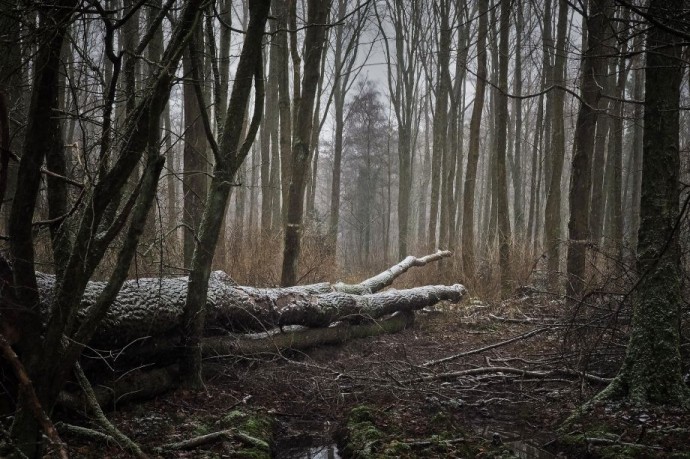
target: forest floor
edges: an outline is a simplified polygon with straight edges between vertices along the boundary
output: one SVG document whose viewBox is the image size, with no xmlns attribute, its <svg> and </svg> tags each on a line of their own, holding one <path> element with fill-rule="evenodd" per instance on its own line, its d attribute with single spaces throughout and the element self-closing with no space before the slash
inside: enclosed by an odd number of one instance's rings
<svg viewBox="0 0 690 459">
<path fill-rule="evenodd" d="M 610 404 L 598 406 L 568 424 L 563 422 L 606 385 L 606 379 L 614 375 L 624 350 L 603 351 L 597 334 L 581 330 L 573 332 L 573 323 L 559 317 L 564 305 L 548 296 L 531 293 L 494 305 L 471 300 L 418 313 L 414 326 L 396 334 L 359 339 L 337 346 L 324 346 L 301 352 L 269 355 L 251 360 L 207 360 L 208 375 L 204 392 L 175 391 L 150 401 L 121 407 L 109 414 L 115 424 L 154 457 L 231 457 L 323 458 L 340 457 L 513 457 L 530 458 L 575 457 L 690 457 L 690 412 L 658 411 Z M 94 456 L 94 443 L 66 436 L 73 457 L 131 457 L 114 444 L 99 444 Z M 229 429 L 242 430 L 246 436 L 227 436 L 186 450 L 158 449 L 164 445 Z M 586 362 L 590 377 L 571 369 Z M 270 452 L 253 439 L 263 437 L 270 442 Z M 445 362 L 435 362 L 451 356 L 456 357 Z"/>
</svg>

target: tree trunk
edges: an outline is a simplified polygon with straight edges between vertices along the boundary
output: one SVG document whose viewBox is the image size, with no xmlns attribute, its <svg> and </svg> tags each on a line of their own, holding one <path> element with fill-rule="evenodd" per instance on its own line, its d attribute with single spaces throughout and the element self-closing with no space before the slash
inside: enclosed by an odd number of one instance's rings
<svg viewBox="0 0 690 459">
<path fill-rule="evenodd" d="M 315 24 L 325 24 L 330 5 L 330 0 L 309 0 L 308 24 L 313 24 L 306 31 L 304 47 L 305 51 L 305 64 L 304 77 L 299 96 L 295 100 L 292 158 L 290 182 L 287 205 L 287 217 L 285 229 L 285 238 L 281 279 L 281 285 L 286 286 L 295 285 L 298 280 L 298 266 L 301 248 L 301 241 L 303 229 L 303 215 L 306 181 L 306 177 L 309 172 L 311 135 L 313 127 L 313 115 L 317 86 L 320 76 L 322 50 L 325 45 L 325 27 L 313 26 Z"/>
<path fill-rule="evenodd" d="M 550 176 L 545 213 L 544 236 L 544 245 L 547 257 L 547 269 L 550 288 L 556 291 L 560 290 L 559 284 L 561 232 L 561 182 L 565 152 L 565 119 L 564 114 L 565 92 L 558 89 L 552 96 L 552 136 L 550 156 Z M 566 0 L 559 0 L 559 14 L 557 30 L 556 54 L 553 76 L 554 84 L 564 87 L 566 79 L 565 48 L 568 20 L 568 5 Z"/>
<path fill-rule="evenodd" d="M 450 13 L 450 0 L 439 1 L 436 10 L 440 22 L 439 39 L 437 87 L 434 125 L 433 158 L 438 157 L 439 161 L 432 161 L 431 201 L 429 226 L 429 250 L 439 246 L 448 247 L 448 237 L 450 210 L 452 204 L 452 183 L 455 170 L 455 159 L 456 151 L 450 149 L 452 143 L 448 139 L 449 132 L 448 123 L 448 99 L 452 94 L 452 90 L 449 67 L 452 36 L 448 21 Z M 440 217 L 438 222 L 439 232 L 438 239 L 436 239 L 437 211 Z"/>
<path fill-rule="evenodd" d="M 288 21 L 288 9 L 287 0 L 275 0 L 275 13 L 278 32 L 275 39 L 278 51 L 277 56 L 277 70 L 278 74 L 280 127 L 279 132 L 280 154 L 280 176 L 281 202 L 279 207 L 281 218 L 280 223 L 282 227 L 284 222 L 285 224 L 288 198 L 288 193 L 291 176 L 292 153 L 291 149 L 292 131 L 292 118 L 291 99 L 289 85 L 289 65 L 288 56 L 289 52 L 287 35 Z"/>
<path fill-rule="evenodd" d="M 13 45 L 3 47 L 3 51 L 0 55 L 0 91 L 6 95 L 6 105 L 9 123 L 8 128 L 7 148 L 16 153 L 22 150 L 21 130 L 25 123 L 25 108 L 23 102 L 23 89 L 22 54 L 21 31 L 20 22 L 14 19 L 18 12 L 19 5 L 15 2 L 0 2 L 0 42 Z M 0 215 L 0 229 L 6 234 L 9 220 L 10 208 L 17 184 L 16 178 L 17 168 L 15 162 L 8 162 L 7 178 L 4 198 L 9 205 L 3 203 L 4 210 Z"/>
<path fill-rule="evenodd" d="M 250 10 L 250 20 L 237 69 L 220 145 L 213 147 L 216 158 L 213 177 L 204 209 L 197 242 L 194 249 L 190 275 L 187 285 L 188 291 L 184 306 L 184 315 L 182 319 L 182 340 L 180 352 L 180 371 L 184 386 L 197 387 L 202 386 L 201 375 L 201 352 L 199 343 L 205 323 L 205 307 L 214 251 L 223 221 L 233 179 L 249 152 L 261 119 L 264 100 L 263 81 L 262 37 L 270 6 L 270 0 L 260 0 L 252 3 Z M 245 120 L 253 79 L 255 83 L 256 93 L 253 117 L 246 136 L 242 141 Z"/>
<path fill-rule="evenodd" d="M 569 229 L 569 243 L 567 261 L 567 294 L 572 299 L 576 299 L 582 294 L 585 284 L 585 267 L 586 251 L 589 240 L 588 230 L 589 222 L 589 195 L 591 184 L 591 159 L 593 151 L 595 132 L 598 113 L 596 109 L 601 95 L 601 87 L 598 82 L 604 74 L 606 62 L 605 60 L 606 50 L 603 45 L 607 34 L 607 12 L 610 7 L 610 0 L 593 0 L 590 4 L 590 9 L 587 19 L 588 39 L 582 66 L 582 97 L 575 130 L 575 143 L 569 195 L 570 212 Z"/>
<path fill-rule="evenodd" d="M 638 240 L 638 233 L 640 222 L 640 206 L 642 167 L 643 141 L 643 106 L 637 103 L 634 108 L 633 133 L 633 137 L 631 149 L 632 161 L 632 167 L 630 173 L 632 177 L 631 184 L 631 198 L 630 247 L 636 247 Z M 645 73 L 642 68 L 644 63 L 641 53 L 635 60 L 638 64 L 638 68 L 634 75 L 633 96 L 634 100 L 641 101 L 644 95 L 644 79 Z M 643 37 L 636 37 L 635 52 L 641 52 L 643 44 Z"/>
<path fill-rule="evenodd" d="M 477 64 L 475 96 L 470 126 L 468 154 L 468 158 L 463 197 L 463 224 L 462 231 L 463 265 L 465 276 L 471 276 L 476 271 L 474 258 L 475 242 L 474 237 L 475 213 L 479 206 L 475 206 L 475 192 L 477 177 L 481 128 L 481 121 L 484 104 L 487 70 L 486 42 L 488 23 L 488 0 L 480 0 L 478 12 L 479 16 L 479 25 L 477 43 Z"/>
<path fill-rule="evenodd" d="M 275 194 L 271 188 L 277 184 L 272 182 L 270 174 L 272 168 L 277 167 L 272 162 L 272 148 L 276 149 L 278 145 L 271 145 L 272 133 L 279 128 L 278 123 L 279 111 L 274 109 L 278 103 L 278 82 L 277 55 L 280 51 L 276 43 L 275 34 L 270 41 L 270 52 L 265 107 L 265 118 L 261 126 L 261 228 L 262 234 L 267 235 L 277 222 L 272 222 L 273 206 L 280 204 L 273 201 Z M 274 20 L 269 23 L 271 33 L 276 33 L 276 25 Z"/>
<path fill-rule="evenodd" d="M 426 286 L 403 290 L 385 290 L 400 276 L 413 267 L 421 267 L 450 256 L 449 251 L 440 251 L 420 258 L 410 256 L 386 270 L 357 284 L 323 283 L 283 288 L 260 288 L 239 286 L 222 271 L 215 271 L 209 276 L 207 293 L 203 309 L 207 319 L 202 329 L 204 336 L 215 336 L 233 332 L 262 331 L 276 327 L 299 325 L 309 327 L 325 327 L 337 321 L 356 323 L 368 318 L 375 319 L 397 311 L 410 311 L 433 305 L 441 301 L 459 301 L 465 293 L 464 286 Z M 142 340 L 148 343 L 173 339 L 185 325 L 185 317 L 189 298 L 188 287 L 190 279 L 186 277 L 144 278 L 125 281 L 100 324 L 90 344 L 100 349 L 118 349 Z M 38 273 L 37 283 L 41 304 L 40 315 L 46 316 L 54 299 L 55 275 Z M 95 305 L 105 286 L 104 282 L 89 282 L 84 293 L 78 320 L 82 320 Z"/>
<path fill-rule="evenodd" d="M 636 291 L 631 336 L 623 366 L 618 376 L 597 398 L 624 398 L 635 404 L 687 406 L 690 393 L 682 378 L 681 367 L 679 327 L 681 300 L 680 254 L 677 224 L 679 217 L 679 117 L 680 89 L 684 65 L 681 57 L 682 39 L 661 26 L 652 23 L 647 35 L 647 53 L 644 114 L 644 140 L 640 229 L 639 233 L 637 269 L 642 277 Z M 662 24 L 672 24 L 683 11 L 683 2 L 679 0 L 652 0 L 646 13 Z"/>
<path fill-rule="evenodd" d="M 512 240 L 508 200 L 508 192 L 506 172 L 506 163 L 508 124 L 508 75 L 510 20 L 510 0 L 501 0 L 500 24 L 499 61 L 499 84 L 500 90 L 497 103 L 497 140 L 496 144 L 497 164 L 497 186 L 495 191 L 497 195 L 499 258 L 501 276 L 501 288 L 503 296 L 507 296 L 512 286 L 510 259 L 510 248 Z"/>
<path fill-rule="evenodd" d="M 606 209 L 607 221 L 607 246 L 612 250 L 611 254 L 621 258 L 623 246 L 623 195 L 622 191 L 623 173 L 623 138 L 624 134 L 623 113 L 623 103 L 620 99 L 612 102 L 611 148 L 609 150 L 609 161 L 607 161 L 607 174 L 609 178 Z M 625 89 L 627 80 L 628 70 L 625 57 L 628 53 L 628 10 L 626 9 L 619 25 L 620 29 L 618 38 L 623 41 L 620 50 L 621 55 L 618 59 L 616 71 L 617 81 L 615 87 L 615 97 L 625 99 Z"/>
<path fill-rule="evenodd" d="M 513 205 L 515 218 L 514 223 L 515 230 L 514 234 L 516 242 L 521 243 L 525 242 L 524 234 L 525 230 L 524 224 L 525 190 L 523 184 L 522 160 L 523 124 L 522 99 L 518 97 L 514 101 L 515 132 L 514 167 L 512 171 L 513 183 Z M 522 39 L 524 23 L 523 14 L 523 4 L 517 1 L 516 6 L 516 50 L 515 62 L 514 93 L 517 97 L 522 95 Z"/>
<path fill-rule="evenodd" d="M 207 194 L 208 182 L 207 173 L 208 169 L 207 152 L 207 141 L 201 117 L 201 108 L 191 81 L 186 81 L 183 85 L 184 115 L 185 122 L 183 160 L 184 165 L 183 180 L 183 219 L 184 231 L 183 236 L 184 252 L 184 268 L 190 268 L 196 240 L 204 208 L 204 204 Z M 192 79 L 192 61 L 187 50 L 183 59 L 183 72 L 188 80 Z M 194 31 L 192 39 L 198 47 L 203 41 L 199 24 L 199 30 Z"/>
</svg>

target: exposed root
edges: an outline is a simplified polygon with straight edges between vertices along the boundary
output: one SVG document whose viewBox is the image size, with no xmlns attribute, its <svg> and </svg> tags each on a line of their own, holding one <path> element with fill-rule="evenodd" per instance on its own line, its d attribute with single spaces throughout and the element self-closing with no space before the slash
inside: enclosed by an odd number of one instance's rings
<svg viewBox="0 0 690 459">
<path fill-rule="evenodd" d="M 103 430 L 137 457 L 141 459 L 148 459 L 148 457 L 137 444 L 124 434 L 108 420 L 101 408 L 91 385 L 78 362 L 75 366 L 75 374 L 80 385 L 85 395 L 85 400 L 87 403 L 89 411 L 93 414 L 95 420 Z"/>
</svg>

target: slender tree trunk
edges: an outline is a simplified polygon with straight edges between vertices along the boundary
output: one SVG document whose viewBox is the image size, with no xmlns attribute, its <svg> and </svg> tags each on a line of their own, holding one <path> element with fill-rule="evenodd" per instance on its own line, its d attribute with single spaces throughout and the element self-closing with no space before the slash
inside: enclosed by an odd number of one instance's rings
<svg viewBox="0 0 690 459">
<path fill-rule="evenodd" d="M 465 130 L 464 126 L 465 118 L 465 102 L 467 95 L 465 88 L 467 76 L 467 61 L 470 44 L 470 27 L 466 24 L 461 30 L 459 41 L 458 52 L 456 59 L 456 73 L 455 90 L 455 101 L 456 105 L 454 113 L 455 117 L 454 125 L 457 144 L 457 156 L 455 176 L 455 193 L 454 200 L 456 204 L 454 231 L 455 236 L 450 247 L 454 247 L 461 240 L 463 212 L 463 194 L 464 186 L 460 184 L 465 176 L 463 166 L 463 157 L 465 146 Z M 467 12 L 466 8 L 461 8 L 458 4 L 456 13 L 459 23 L 464 23 L 466 16 L 463 12 Z"/>
<path fill-rule="evenodd" d="M 608 114 L 611 103 L 608 99 L 601 99 L 599 105 L 600 115 L 597 122 L 594 151 L 592 161 L 592 184 L 590 198 L 590 231 L 592 242 L 596 244 L 600 244 L 604 226 L 604 210 L 605 206 L 604 191 L 606 144 L 609 137 L 611 120 L 609 113 Z M 610 92 L 610 78 L 602 78 L 603 91 Z"/>
<path fill-rule="evenodd" d="M 630 225 L 631 239 L 631 247 L 636 247 L 638 240 L 638 232 L 640 224 L 640 203 L 642 171 L 643 139 L 643 106 L 637 103 L 634 108 L 633 133 L 633 138 L 631 152 L 633 158 L 631 172 L 632 177 L 631 194 L 631 221 Z M 634 75 L 633 96 L 634 100 L 641 101 L 644 95 L 644 77 L 645 73 L 643 70 L 644 59 L 640 53 L 635 60 L 638 68 Z M 643 37 L 637 36 L 634 48 L 637 53 L 641 52 L 643 44 Z"/>
<path fill-rule="evenodd" d="M 612 101 L 613 109 L 612 129 L 611 134 L 612 146 L 609 150 L 610 160 L 606 170 L 610 172 L 609 192 L 607 198 L 607 232 L 608 246 L 621 258 L 623 245 L 623 195 L 622 191 L 623 173 L 623 137 L 624 133 L 623 116 L 623 104 L 620 100 Z M 628 14 L 624 13 L 620 27 L 620 33 L 618 38 L 622 40 L 620 51 L 621 55 L 618 59 L 616 72 L 617 80 L 615 87 L 615 96 L 620 99 L 624 99 L 628 72 L 625 56 L 628 52 L 627 40 L 628 36 Z"/>
<path fill-rule="evenodd" d="M 448 241 L 448 220 L 452 197 L 447 193 L 453 189 L 451 184 L 455 167 L 454 156 L 455 152 L 450 150 L 448 139 L 448 98 L 451 92 L 451 87 L 449 67 L 452 32 L 449 26 L 450 4 L 449 0 L 440 0 L 434 8 L 440 22 L 436 97 L 435 112 L 433 128 L 433 144 L 431 190 L 431 195 L 428 242 L 429 249 L 434 249 L 437 245 L 447 247 Z M 439 235 L 437 240 L 437 223 Z M 439 197 L 441 201 L 439 209 Z"/>
<path fill-rule="evenodd" d="M 475 90 L 475 97 L 470 125 L 468 158 L 463 197 L 463 226 L 462 235 L 463 257 L 463 266 L 466 277 L 472 275 L 475 271 L 475 259 L 474 255 L 475 245 L 474 231 L 475 213 L 479 207 L 475 207 L 475 192 L 479 154 L 482 112 L 483 112 L 487 73 L 486 54 L 486 48 L 488 4 L 488 0 L 479 0 L 479 23 L 477 43 L 477 78 Z"/>
<path fill-rule="evenodd" d="M 428 100 L 425 99 L 422 106 L 422 111 L 424 114 L 424 134 L 423 153 L 421 168 L 419 188 L 419 194 L 417 230 L 417 240 L 422 241 L 426 240 L 426 230 L 428 229 L 427 210 L 427 201 L 430 178 L 431 158 L 431 143 L 430 122 L 427 108 Z"/>
<path fill-rule="evenodd" d="M 261 126 L 261 228 L 262 234 L 267 235 L 273 227 L 272 216 L 273 206 L 280 204 L 275 202 L 272 187 L 276 185 L 271 179 L 271 170 L 277 166 L 272 163 L 272 149 L 277 146 L 271 144 L 272 133 L 278 129 L 278 121 L 279 111 L 274 109 L 278 103 L 278 88 L 277 55 L 280 51 L 277 46 L 275 37 L 276 31 L 276 21 L 270 21 L 269 25 L 272 36 L 270 40 L 270 48 L 269 69 L 267 83 L 265 111 L 265 118 Z"/>
<path fill-rule="evenodd" d="M 565 96 L 564 91 L 558 90 L 553 95 L 552 137 L 550 157 L 551 171 L 546 203 L 544 233 L 544 245 L 547 256 L 547 267 L 550 288 L 556 291 L 560 290 L 558 273 L 560 264 L 561 228 L 561 183 L 565 151 L 565 123 L 564 110 Z M 554 83 L 560 86 L 565 86 L 566 74 L 565 57 L 565 45 L 568 21 L 568 5 L 566 0 L 559 0 L 559 14 L 557 30 L 556 54 L 553 79 Z"/>
<path fill-rule="evenodd" d="M 523 125 L 522 99 L 518 97 L 514 101 L 515 134 L 514 162 L 515 166 L 512 171 L 513 183 L 513 204 L 515 219 L 514 225 L 515 229 L 514 233 L 516 242 L 524 242 L 524 222 L 525 192 L 523 182 L 522 157 Z M 523 13 L 523 4 L 520 2 L 516 2 L 516 32 L 515 45 L 516 49 L 515 64 L 514 87 L 513 92 L 519 97 L 522 93 L 522 37 L 524 24 Z"/>
<path fill-rule="evenodd" d="M 250 19 L 235 76 L 235 80 L 223 129 L 223 135 L 215 153 L 216 159 L 213 176 L 205 205 L 197 243 L 194 249 L 182 322 L 181 348 L 179 357 L 180 373 L 183 384 L 188 387 L 198 388 L 202 386 L 201 373 L 201 353 L 200 342 L 205 322 L 205 305 L 207 300 L 209 279 L 214 252 L 223 221 L 234 177 L 248 154 L 257 131 L 264 103 L 263 79 L 262 39 L 270 5 L 270 0 L 257 0 L 251 3 L 249 11 Z M 255 83 L 256 89 L 254 112 L 246 137 L 242 140 L 244 129 L 244 120 L 251 91 L 252 79 Z"/>
<path fill-rule="evenodd" d="M 183 180 L 183 186 L 184 264 L 184 268 L 190 268 L 196 240 L 207 194 L 208 182 L 208 162 L 206 156 L 207 142 L 201 117 L 201 109 L 192 82 L 188 81 L 183 84 L 183 93 L 185 128 L 183 158 L 184 165 Z M 187 50 L 183 59 L 183 71 L 186 78 L 191 79 L 192 71 L 192 62 Z M 196 42 L 195 46 L 201 46 L 201 24 L 198 30 L 194 31 L 192 39 Z"/>
<path fill-rule="evenodd" d="M 275 0 L 275 10 L 278 33 L 275 38 L 278 51 L 277 55 L 278 83 L 279 88 L 280 140 L 280 151 L 281 175 L 280 179 L 281 195 L 281 222 L 285 222 L 286 215 L 288 191 L 291 178 L 292 153 L 291 149 L 292 133 L 292 118 L 291 99 L 289 85 L 289 66 L 288 57 L 289 53 L 287 33 L 288 23 L 288 11 L 287 0 Z"/>
<path fill-rule="evenodd" d="M 10 135 L 8 142 L 10 150 L 18 154 L 22 149 L 22 126 L 26 125 L 25 120 L 25 107 L 23 103 L 24 97 L 23 91 L 22 50 L 21 31 L 20 22 L 14 19 L 19 13 L 18 9 L 20 5 L 16 2 L 0 2 L 0 42 L 12 43 L 12 46 L 4 46 L 3 51 L 0 55 L 0 91 L 5 92 L 6 98 L 9 124 L 8 128 Z M 9 213 L 17 184 L 16 178 L 17 166 L 12 160 L 8 165 L 6 186 L 3 205 L 4 209 L 0 216 L 0 229 L 5 235 L 8 231 Z"/>
<path fill-rule="evenodd" d="M 330 0 L 309 0 L 308 13 L 308 23 L 312 25 L 306 32 L 304 45 L 305 53 L 305 59 L 304 80 L 295 100 L 295 113 L 290 184 L 287 205 L 287 215 L 281 281 L 281 285 L 286 286 L 295 285 L 298 280 L 298 266 L 301 248 L 301 241 L 303 229 L 304 199 L 306 183 L 306 176 L 309 172 L 310 156 L 310 143 L 313 126 L 313 117 L 314 105 L 321 66 L 320 62 L 325 39 L 325 27 L 313 26 L 315 24 L 325 24 L 330 5 Z"/>
<path fill-rule="evenodd" d="M 496 146 L 497 160 L 497 187 L 495 191 L 497 195 L 499 254 L 502 293 L 505 297 L 510 292 L 512 280 L 510 261 L 510 249 L 512 240 L 508 201 L 508 192 L 506 172 L 506 163 L 508 124 L 508 73 L 510 22 L 510 0 L 501 0 L 499 56 L 499 84 L 500 90 L 497 103 L 497 141 Z"/>
<path fill-rule="evenodd" d="M 569 195 L 570 212 L 569 231 L 569 242 L 567 262 L 567 293 L 571 299 L 577 298 L 582 294 L 585 284 L 585 267 L 586 249 L 589 242 L 588 228 L 589 224 L 589 202 L 588 197 L 591 185 L 591 160 L 594 144 L 594 138 L 598 113 L 596 109 L 601 95 L 601 86 L 597 83 L 602 77 L 606 68 L 604 41 L 608 32 L 606 27 L 607 21 L 606 13 L 610 5 L 609 0 L 592 0 L 587 18 L 588 39 L 582 66 L 582 98 L 576 124 L 574 141 L 575 145 Z"/>
<path fill-rule="evenodd" d="M 531 169 L 530 178 L 531 182 L 530 189 L 530 196 L 527 233 L 527 240 L 533 244 L 533 251 L 535 255 L 537 251 L 536 245 L 539 238 L 537 222 L 538 218 L 536 214 L 538 209 L 539 191 L 539 184 L 541 181 L 541 173 L 540 153 L 543 134 L 544 131 L 542 122 L 544 114 L 544 96 L 542 93 L 538 99 L 536 117 L 531 156 Z M 541 83 L 543 89 L 546 81 L 542 71 Z"/>
</svg>

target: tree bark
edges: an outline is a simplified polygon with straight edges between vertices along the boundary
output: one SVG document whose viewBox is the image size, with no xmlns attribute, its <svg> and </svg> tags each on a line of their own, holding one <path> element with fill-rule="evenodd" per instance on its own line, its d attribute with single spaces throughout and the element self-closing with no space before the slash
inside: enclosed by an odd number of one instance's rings
<svg viewBox="0 0 690 459">
<path fill-rule="evenodd" d="M 642 178 L 641 217 L 637 251 L 638 255 L 637 266 L 641 278 L 635 296 L 631 335 L 623 365 L 618 376 L 597 398 L 624 398 L 636 404 L 670 405 L 687 407 L 690 399 L 690 391 L 683 381 L 681 370 L 679 325 L 681 305 L 681 281 L 679 239 L 679 119 L 680 89 L 684 65 L 681 57 L 682 39 L 659 25 L 651 24 L 647 37 Z M 683 10 L 683 2 L 679 0 L 652 0 L 647 13 L 661 24 L 673 24 Z"/>
<path fill-rule="evenodd" d="M 263 331 L 279 326 L 298 325 L 312 327 L 324 327 L 336 321 L 358 322 L 366 318 L 378 318 L 397 311 L 410 311 L 433 305 L 440 301 L 459 301 L 465 293 L 464 286 L 426 286 L 403 290 L 384 290 L 411 268 L 423 266 L 450 256 L 449 251 L 439 251 L 433 254 L 418 258 L 410 256 L 386 270 L 357 284 L 325 283 L 283 288 L 260 288 L 239 286 L 222 271 L 214 271 L 209 277 L 204 309 L 207 319 L 203 328 L 203 335 L 212 336 L 241 331 Z M 128 347 L 140 340 L 159 341 L 180 350 L 175 339 L 179 330 L 185 327 L 186 305 L 189 301 L 188 287 L 190 280 L 186 277 L 170 278 L 142 278 L 124 282 L 91 341 L 92 346 L 99 349 L 115 349 Z M 41 300 L 40 316 L 47 317 L 54 300 L 55 275 L 38 273 L 38 290 Z M 82 300 L 78 320 L 86 318 L 106 286 L 105 282 L 93 282 L 88 284 Z"/>
<path fill-rule="evenodd" d="M 183 219 L 184 231 L 183 236 L 184 252 L 184 266 L 188 270 L 191 266 L 195 243 L 198 233 L 208 189 L 208 178 L 207 141 L 201 117 L 201 110 L 207 108 L 201 107 L 193 86 L 192 66 L 194 65 L 188 51 L 186 51 L 183 60 L 183 71 L 187 80 L 183 85 L 184 115 L 185 124 L 184 145 L 183 194 L 184 198 Z M 195 42 L 198 48 L 203 42 L 200 23 L 192 38 Z"/>
<path fill-rule="evenodd" d="M 298 281 L 298 268 L 301 246 L 304 212 L 304 202 L 306 183 L 306 177 L 309 172 L 310 158 L 310 144 L 313 125 L 313 114 L 315 102 L 317 85 L 320 77 L 322 50 L 325 45 L 325 27 L 315 25 L 325 24 L 330 5 L 330 0 L 309 0 L 308 23 L 312 25 L 306 32 L 304 47 L 305 51 L 305 60 L 304 79 L 301 85 L 300 96 L 295 101 L 291 174 L 287 205 L 287 212 L 281 280 L 281 285 L 286 286 L 295 285 Z"/>
<path fill-rule="evenodd" d="M 182 339 L 180 357 L 180 372 L 184 385 L 190 387 L 198 387 L 202 386 L 201 375 L 201 355 L 199 342 L 205 322 L 207 294 L 213 256 L 225 213 L 233 179 L 248 154 L 257 131 L 263 108 L 263 62 L 261 50 L 263 33 L 270 6 L 270 0 L 263 0 L 252 3 L 250 10 L 250 19 L 235 78 L 220 145 L 214 147 L 216 163 L 199 231 L 199 236 L 194 249 L 182 322 Z M 255 81 L 256 93 L 253 117 L 245 138 L 242 140 L 243 128 L 253 80 Z"/>
<path fill-rule="evenodd" d="M 503 296 L 507 296 L 512 286 L 510 259 L 510 248 L 512 239 L 509 210 L 506 165 L 508 125 L 508 75 L 510 20 L 510 0 L 501 0 L 501 7 L 499 23 L 500 30 L 499 49 L 499 83 L 500 91 L 497 95 L 497 136 L 496 143 L 497 185 L 494 191 L 497 195 L 499 261 L 501 276 L 501 290 Z"/>
<path fill-rule="evenodd" d="M 484 103 L 487 73 L 486 54 L 486 42 L 488 23 L 488 0 L 480 0 L 478 12 L 479 16 L 479 25 L 477 43 L 477 64 L 475 96 L 470 126 L 468 154 L 468 158 L 463 197 L 463 224 L 462 231 L 463 265 L 465 276 L 471 276 L 475 271 L 474 257 L 475 243 L 474 236 L 475 214 L 479 206 L 475 206 L 475 193 L 479 155 L 481 121 Z"/>
<path fill-rule="evenodd" d="M 591 159 L 593 150 L 597 117 L 597 108 L 601 93 L 601 86 L 598 82 L 603 76 L 606 65 L 604 43 L 607 32 L 607 11 L 610 7 L 610 0 L 593 0 L 590 4 L 590 9 L 587 19 L 588 39 L 582 66 L 582 97 L 575 130 L 575 145 L 569 195 L 570 213 L 567 264 L 567 283 L 566 290 L 569 297 L 574 300 L 581 295 L 585 285 L 585 267 L 586 251 L 589 240 L 588 228 L 589 224 L 589 196 L 591 184 Z"/>
<path fill-rule="evenodd" d="M 547 194 L 544 229 L 544 245 L 547 257 L 547 269 L 550 288 L 556 291 L 560 290 L 559 284 L 561 233 L 561 182 L 565 152 L 565 119 L 564 115 L 565 93 L 561 90 L 557 90 L 552 96 L 552 136 L 550 156 L 550 181 Z M 553 83 L 565 87 L 566 75 L 566 65 L 565 45 L 567 36 L 568 14 L 568 5 L 566 0 L 559 0 L 559 14 L 557 30 L 556 55 L 553 73 Z"/>
</svg>

